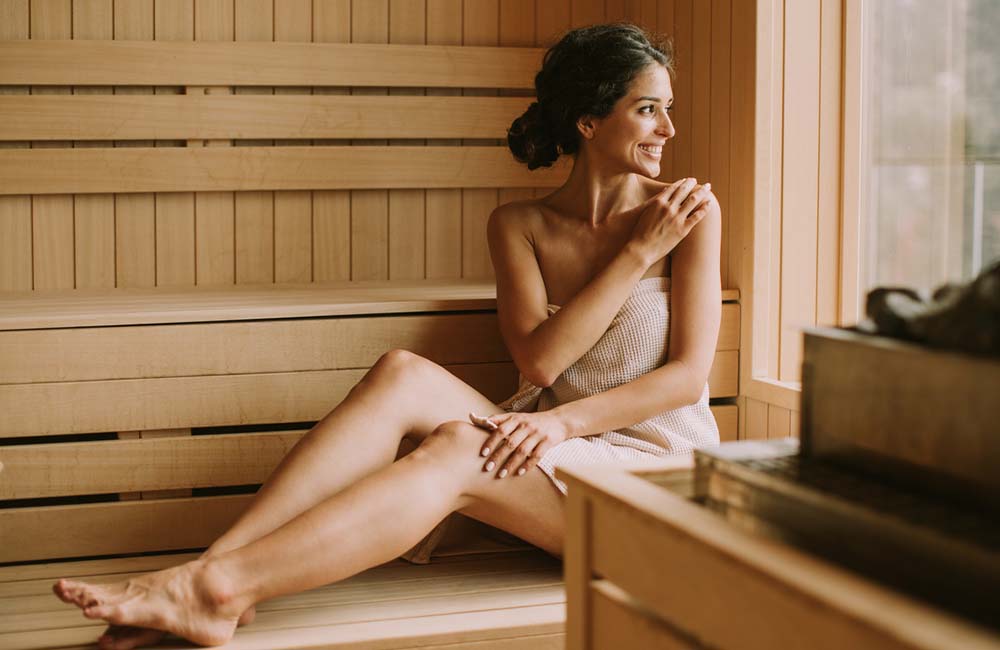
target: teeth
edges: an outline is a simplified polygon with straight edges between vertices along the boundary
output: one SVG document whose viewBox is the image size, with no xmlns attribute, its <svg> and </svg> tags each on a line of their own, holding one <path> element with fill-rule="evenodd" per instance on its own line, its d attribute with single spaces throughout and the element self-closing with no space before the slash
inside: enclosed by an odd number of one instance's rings
<svg viewBox="0 0 1000 650">
<path fill-rule="evenodd" d="M 639 145 L 639 148 L 643 149 L 643 150 L 651 153 L 658 154 L 662 153 L 662 146 Z"/>
</svg>

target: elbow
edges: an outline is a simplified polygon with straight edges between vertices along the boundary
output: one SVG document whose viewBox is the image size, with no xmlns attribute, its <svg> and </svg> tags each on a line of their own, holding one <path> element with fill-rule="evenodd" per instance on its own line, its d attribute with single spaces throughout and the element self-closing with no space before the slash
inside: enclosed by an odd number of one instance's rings
<svg viewBox="0 0 1000 650">
<path fill-rule="evenodd" d="M 680 365 L 684 370 L 687 376 L 684 385 L 686 389 L 684 392 L 686 405 L 692 405 L 698 403 L 701 398 L 707 382 L 708 382 L 708 372 L 699 372 L 686 363 L 680 361 Z"/>
<path fill-rule="evenodd" d="M 515 361 L 521 375 L 528 381 L 535 386 L 541 388 L 547 388 L 553 384 L 557 376 L 533 360 L 523 360 Z"/>
<path fill-rule="evenodd" d="M 523 372 L 524 377 L 534 385 L 540 388 L 546 388 L 551 386 L 555 381 L 558 376 L 539 367 L 530 367 L 527 372 Z"/>
</svg>

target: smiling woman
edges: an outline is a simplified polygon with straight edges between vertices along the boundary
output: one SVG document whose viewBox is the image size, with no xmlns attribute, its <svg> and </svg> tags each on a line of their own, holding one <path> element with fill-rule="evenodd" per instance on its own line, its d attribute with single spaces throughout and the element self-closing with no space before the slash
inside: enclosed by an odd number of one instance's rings
<svg viewBox="0 0 1000 650">
<path fill-rule="evenodd" d="M 512 127 L 508 138 L 514 155 L 533 168 L 549 166 L 563 153 L 575 156 L 569 180 L 547 197 L 503 205 L 491 215 L 487 233 L 497 281 L 497 312 L 501 333 L 524 381 L 515 395 L 498 405 L 433 361 L 404 350 L 387 351 L 344 399 L 293 447 L 236 522 L 197 561 L 109 586 L 62 580 L 53 585 L 58 597 L 111 624 L 101 646 L 121 650 L 158 642 L 162 629 L 205 645 L 226 643 L 239 625 L 252 621 L 256 602 L 338 581 L 401 555 L 450 513 L 459 512 L 512 533 L 558 557 L 563 554 L 566 486 L 554 476 L 555 465 L 654 458 L 689 453 L 695 447 L 718 444 L 720 433 L 708 404 L 708 375 L 715 356 L 721 316 L 720 250 L 721 214 L 711 188 L 688 178 L 668 184 L 659 183 L 661 149 L 675 133 L 667 112 L 672 101 L 669 51 L 632 25 L 603 25 L 571 31 L 548 52 L 536 80 L 537 102 Z M 485 414 L 498 426 L 481 428 L 465 420 L 469 412 Z M 419 445 L 409 456 L 392 460 L 404 437 Z"/>
</svg>

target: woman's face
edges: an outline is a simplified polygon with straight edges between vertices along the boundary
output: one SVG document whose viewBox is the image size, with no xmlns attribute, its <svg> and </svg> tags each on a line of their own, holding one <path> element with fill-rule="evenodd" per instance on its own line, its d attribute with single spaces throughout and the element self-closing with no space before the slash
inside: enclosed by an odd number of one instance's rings
<svg viewBox="0 0 1000 650">
<path fill-rule="evenodd" d="M 663 145 L 676 134 L 668 112 L 674 100 L 668 71 L 664 66 L 655 63 L 648 66 L 634 78 L 625 96 L 618 100 L 610 114 L 603 118 L 594 118 L 592 136 L 586 144 L 594 153 L 614 167 L 624 167 L 623 171 L 640 174 L 653 178 L 659 177 Z"/>
</svg>

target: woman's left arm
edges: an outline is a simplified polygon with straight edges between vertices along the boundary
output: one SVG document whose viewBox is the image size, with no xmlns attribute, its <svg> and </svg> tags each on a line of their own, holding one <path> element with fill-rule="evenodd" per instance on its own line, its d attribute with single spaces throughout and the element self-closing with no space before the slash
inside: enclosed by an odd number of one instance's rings
<svg viewBox="0 0 1000 650">
<path fill-rule="evenodd" d="M 720 266 L 721 242 L 721 215 L 717 199 L 713 194 L 709 211 L 703 219 L 672 252 L 671 276 L 669 344 L 668 361 L 663 366 L 628 383 L 591 397 L 562 405 L 553 409 L 566 423 L 570 437 L 591 435 L 632 425 L 664 412 L 694 403 L 699 399 L 714 362 L 721 319 L 721 289 Z"/>
<path fill-rule="evenodd" d="M 721 216 L 717 198 L 712 194 L 709 211 L 672 252 L 669 342 L 668 360 L 664 365 L 630 382 L 596 395 L 564 404 L 549 410 L 536 413 L 511 413 L 496 415 L 489 418 L 501 426 L 487 439 L 482 456 L 490 456 L 487 472 L 508 453 L 497 446 L 513 451 L 499 469 L 501 476 L 531 470 L 551 447 L 568 438 L 586 436 L 623 428 L 648 419 L 658 414 L 692 404 L 699 399 L 713 364 L 721 319 L 721 289 L 720 266 L 721 242 Z"/>
</svg>

